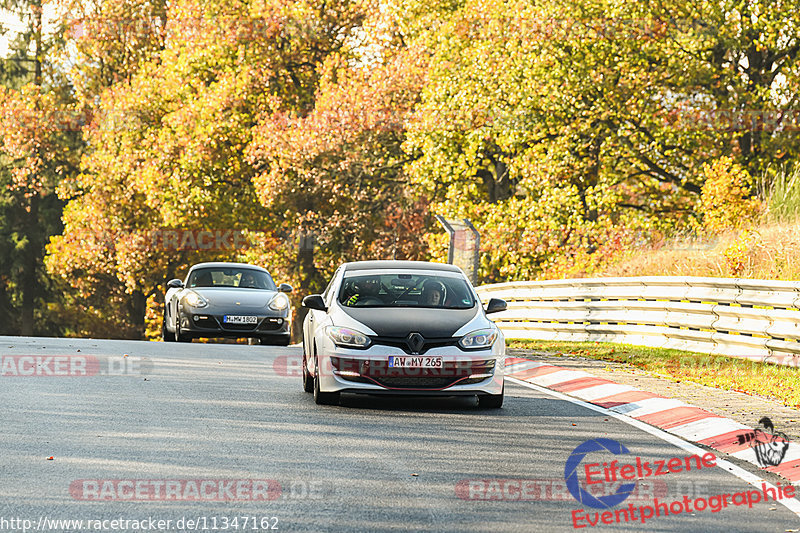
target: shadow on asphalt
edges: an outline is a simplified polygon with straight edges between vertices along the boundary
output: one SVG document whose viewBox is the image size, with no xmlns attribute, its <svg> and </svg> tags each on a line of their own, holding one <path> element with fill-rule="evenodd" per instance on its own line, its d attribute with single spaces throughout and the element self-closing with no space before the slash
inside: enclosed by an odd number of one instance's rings
<svg viewBox="0 0 800 533">
<path fill-rule="evenodd" d="M 421 396 L 395 396 L 351 394 L 343 393 L 340 400 L 340 407 L 374 410 L 401 411 L 428 412 L 460 412 L 481 411 L 502 413 L 502 410 L 479 408 L 476 396 L 459 396 L 443 397 Z"/>
<path fill-rule="evenodd" d="M 542 397 L 538 392 L 515 388 L 512 393 L 507 390 L 503 408 L 499 409 L 479 407 L 476 396 L 407 396 L 371 395 L 342 393 L 339 406 L 314 406 L 310 393 L 307 397 L 311 406 L 316 408 L 355 409 L 373 411 L 429 413 L 476 414 L 491 416 L 518 416 L 533 410 L 539 416 L 563 416 L 606 417 L 602 414 L 556 398 Z"/>
</svg>

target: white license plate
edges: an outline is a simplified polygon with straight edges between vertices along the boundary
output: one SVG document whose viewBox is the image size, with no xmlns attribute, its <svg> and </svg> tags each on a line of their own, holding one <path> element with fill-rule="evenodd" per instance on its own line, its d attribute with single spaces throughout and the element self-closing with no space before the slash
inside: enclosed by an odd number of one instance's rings
<svg viewBox="0 0 800 533">
<path fill-rule="evenodd" d="M 223 322 L 227 324 L 257 324 L 257 316 L 227 315 L 224 315 Z"/>
<path fill-rule="evenodd" d="M 388 366 L 392 368 L 442 368 L 443 364 L 442 357 L 407 356 L 390 356 L 388 360 Z"/>
</svg>

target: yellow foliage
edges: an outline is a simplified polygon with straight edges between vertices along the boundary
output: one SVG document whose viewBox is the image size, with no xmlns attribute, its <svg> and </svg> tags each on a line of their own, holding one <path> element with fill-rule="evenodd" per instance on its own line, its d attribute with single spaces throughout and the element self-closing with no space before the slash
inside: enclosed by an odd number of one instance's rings
<svg viewBox="0 0 800 533">
<path fill-rule="evenodd" d="M 162 318 L 164 314 L 164 306 L 163 295 L 154 295 L 149 296 L 146 303 L 145 320 L 145 334 L 144 336 L 146 340 L 156 340 L 161 338 L 162 324 Z"/>
<path fill-rule="evenodd" d="M 740 276 L 745 272 L 751 270 L 752 263 L 751 252 L 755 244 L 760 241 L 758 232 L 749 230 L 745 230 L 737 236 L 729 246 L 723 250 L 722 255 L 725 257 L 730 276 Z"/>
<path fill-rule="evenodd" d="M 723 157 L 710 164 L 704 164 L 703 169 L 705 180 L 702 190 L 700 202 L 700 211 L 703 216 L 703 229 L 706 233 L 717 234 L 729 230 L 745 227 L 757 219 L 763 210 L 763 202 L 749 194 L 754 181 L 749 173 L 740 165 L 736 163 L 729 157 Z"/>
<path fill-rule="evenodd" d="M 628 257 L 616 264 L 609 264 L 598 276 L 642 276 L 651 275 L 733 277 L 786 280 L 800 280 L 800 223 L 767 224 L 763 223 L 750 229 L 730 231 L 705 241 L 698 239 L 690 242 L 685 240 L 666 241 L 657 246 L 648 245 L 630 251 Z"/>
</svg>

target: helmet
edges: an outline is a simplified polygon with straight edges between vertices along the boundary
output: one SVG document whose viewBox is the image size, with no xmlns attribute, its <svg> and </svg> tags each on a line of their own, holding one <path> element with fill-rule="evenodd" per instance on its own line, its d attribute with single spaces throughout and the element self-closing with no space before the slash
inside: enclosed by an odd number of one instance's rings
<svg viewBox="0 0 800 533">
<path fill-rule="evenodd" d="M 445 298 L 446 290 L 444 284 L 438 281 L 434 280 L 428 280 L 423 284 L 423 288 L 422 293 L 423 300 L 427 300 L 433 292 L 439 292 L 440 296 L 439 303 L 443 302 Z"/>
<path fill-rule="evenodd" d="M 438 281 L 434 280 L 427 280 L 423 285 L 423 291 L 428 291 L 437 290 L 443 294 L 445 293 L 445 288 L 444 284 Z"/>
<path fill-rule="evenodd" d="M 372 293 L 376 294 L 380 289 L 380 279 L 377 277 L 368 277 L 357 280 L 355 285 L 358 292 L 367 293 Z"/>
</svg>

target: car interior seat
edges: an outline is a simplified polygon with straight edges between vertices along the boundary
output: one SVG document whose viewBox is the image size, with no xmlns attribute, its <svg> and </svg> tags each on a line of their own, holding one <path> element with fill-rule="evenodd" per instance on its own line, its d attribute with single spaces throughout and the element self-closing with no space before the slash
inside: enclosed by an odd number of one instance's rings
<svg viewBox="0 0 800 533">
<path fill-rule="evenodd" d="M 202 272 L 196 277 L 194 286 L 199 287 L 208 287 L 213 286 L 213 279 L 209 271 Z"/>
</svg>

